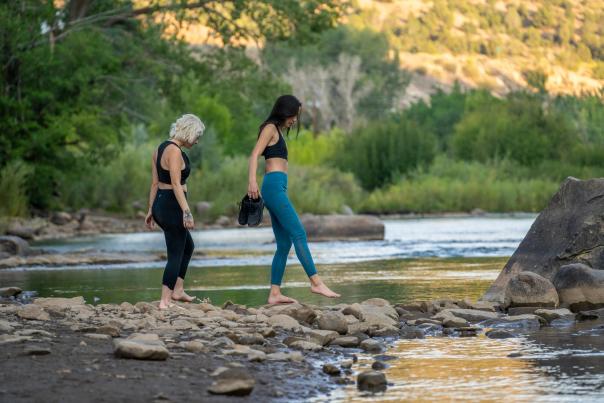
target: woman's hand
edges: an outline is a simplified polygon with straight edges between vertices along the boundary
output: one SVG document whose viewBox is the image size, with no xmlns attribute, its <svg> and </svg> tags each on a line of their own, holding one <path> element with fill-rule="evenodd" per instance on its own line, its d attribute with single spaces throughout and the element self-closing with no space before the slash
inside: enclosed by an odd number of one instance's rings
<svg viewBox="0 0 604 403">
<path fill-rule="evenodd" d="M 186 229 L 194 229 L 194 221 L 193 216 L 191 212 L 187 210 L 183 212 L 183 224 Z"/>
<path fill-rule="evenodd" d="M 249 182 L 248 189 L 248 193 L 247 191 L 248 196 L 252 199 L 258 199 L 259 197 L 259 189 L 257 184 L 254 180 L 253 182 Z"/>
<path fill-rule="evenodd" d="M 155 223 L 151 211 L 149 211 L 146 216 L 145 219 L 145 223 L 148 229 L 153 230 L 155 227 Z"/>
</svg>

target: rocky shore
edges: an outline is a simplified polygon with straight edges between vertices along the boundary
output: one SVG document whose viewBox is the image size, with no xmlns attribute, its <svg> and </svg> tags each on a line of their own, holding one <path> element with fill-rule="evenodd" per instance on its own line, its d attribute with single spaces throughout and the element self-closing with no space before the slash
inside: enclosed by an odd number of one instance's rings
<svg viewBox="0 0 604 403">
<path fill-rule="evenodd" d="M 569 309 L 546 309 L 538 306 L 506 307 L 498 303 L 442 300 L 393 305 L 384 299 L 374 298 L 358 303 L 318 306 L 300 304 L 250 307 L 229 302 L 220 307 L 207 303 L 178 304 L 168 310 L 160 311 L 154 302 L 90 305 L 82 298 L 37 298 L 30 300 L 16 287 L 0 289 L 0 342 L 3 358 L 0 363 L 4 379 L 0 388 L 0 401 L 38 401 L 52 395 L 56 401 L 83 401 L 95 395 L 94 401 L 174 401 L 186 399 L 221 401 L 234 394 L 264 401 L 302 399 L 325 394 L 337 387 L 355 383 L 360 390 L 372 393 L 387 391 L 388 385 L 383 371 L 388 365 L 388 349 L 398 338 L 451 337 L 469 337 L 510 338 L 544 326 L 560 327 L 586 320 L 593 321 L 594 326 L 602 326 L 604 309 L 572 313 Z M 373 355 L 372 371 L 359 370 L 355 365 L 358 354 Z"/>
</svg>

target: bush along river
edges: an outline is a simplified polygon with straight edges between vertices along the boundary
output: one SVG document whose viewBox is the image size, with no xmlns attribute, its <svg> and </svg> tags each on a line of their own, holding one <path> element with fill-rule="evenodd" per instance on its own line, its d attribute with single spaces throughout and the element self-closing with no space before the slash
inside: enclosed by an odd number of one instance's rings
<svg viewBox="0 0 604 403">
<path fill-rule="evenodd" d="M 354 401 L 445 400 L 586 401 L 604 399 L 604 312 L 594 309 L 576 312 L 550 307 L 503 308 L 499 302 L 475 302 L 487 291 L 532 224 L 535 216 L 476 217 L 387 221 L 384 241 L 311 243 L 323 279 L 344 297 L 332 301 L 310 294 L 304 274 L 292 254 L 283 290 L 302 303 L 284 306 L 265 306 L 273 237 L 269 228 L 196 231 L 194 237 L 198 250 L 187 275 L 188 290 L 206 302 L 177 305 L 165 312 L 156 308 L 163 264 L 162 260 L 58 265 L 49 260 L 0 270 L 0 284 L 4 295 L 0 309 L 0 341 L 3 357 L 0 366 L 5 377 L 0 386 L 0 400 L 20 401 L 45 400 L 50 396 L 59 401 L 105 400 L 158 401 L 188 399 L 226 401 L 224 395 L 243 395 L 266 401 Z M 149 255 L 163 253 L 163 238 L 157 232 L 85 237 L 33 245 L 56 255 L 102 253 Z"/>
</svg>

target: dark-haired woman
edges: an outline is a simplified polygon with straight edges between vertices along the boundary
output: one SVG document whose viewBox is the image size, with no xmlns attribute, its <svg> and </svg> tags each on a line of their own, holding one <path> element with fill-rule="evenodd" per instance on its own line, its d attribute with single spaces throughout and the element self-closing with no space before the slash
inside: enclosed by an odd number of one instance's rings
<svg viewBox="0 0 604 403">
<path fill-rule="evenodd" d="M 301 102 L 295 97 L 291 95 L 283 95 L 277 99 L 269 116 L 260 126 L 258 139 L 249 159 L 249 175 L 248 196 L 256 200 L 260 193 L 256 180 L 257 162 L 260 155 L 264 156 L 266 161 L 265 170 L 261 193 L 270 215 L 277 248 L 271 267 L 271 287 L 268 299 L 268 304 L 292 303 L 297 301 L 283 295 L 280 288 L 289 252 L 293 243 L 297 256 L 310 280 L 311 292 L 332 298 L 340 296 L 325 285 L 318 275 L 308 247 L 306 233 L 287 195 L 287 179 L 288 155 L 287 148 L 282 130 L 289 130 L 294 123 L 298 122 L 301 109 Z"/>
</svg>

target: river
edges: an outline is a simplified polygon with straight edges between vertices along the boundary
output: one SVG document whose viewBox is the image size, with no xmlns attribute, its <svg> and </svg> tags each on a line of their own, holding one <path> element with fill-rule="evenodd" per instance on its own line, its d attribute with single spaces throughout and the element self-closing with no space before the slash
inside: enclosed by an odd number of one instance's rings
<svg viewBox="0 0 604 403">
<path fill-rule="evenodd" d="M 398 340 L 387 353 L 395 357 L 386 371 L 391 386 L 384 395 L 364 397 L 352 386 L 340 389 L 319 401 L 448 401 L 469 399 L 479 401 L 604 401 L 604 329 L 578 324 L 521 333 L 521 337 L 503 340 L 492 340 L 482 336 L 471 338 L 451 338 L 429 337 L 423 340 Z M 440 298 L 478 298 L 498 275 L 507 258 L 511 255 L 532 224 L 534 215 L 414 219 L 387 221 L 384 241 L 311 243 L 310 248 L 324 280 L 344 296 L 337 302 L 350 303 L 373 297 L 386 298 L 393 303 Z M 187 287 L 191 294 L 210 298 L 217 306 L 228 300 L 253 306 L 265 303 L 274 242 L 270 228 L 194 231 L 193 237 L 200 254 L 192 260 L 187 277 Z M 154 300 L 158 298 L 163 262 L 155 263 L 68 267 L 23 267 L 0 271 L 0 284 L 18 286 L 26 290 L 34 290 L 41 296 L 84 296 L 90 303 L 118 303 L 124 301 Z M 35 247 L 62 253 L 89 250 L 135 252 L 161 252 L 164 247 L 162 233 L 137 233 L 96 236 L 36 244 Z M 303 270 L 292 253 L 283 286 L 285 293 L 306 303 L 329 304 L 333 302 L 309 293 Z M 371 365 L 370 357 L 361 354 L 355 372 Z"/>
</svg>

